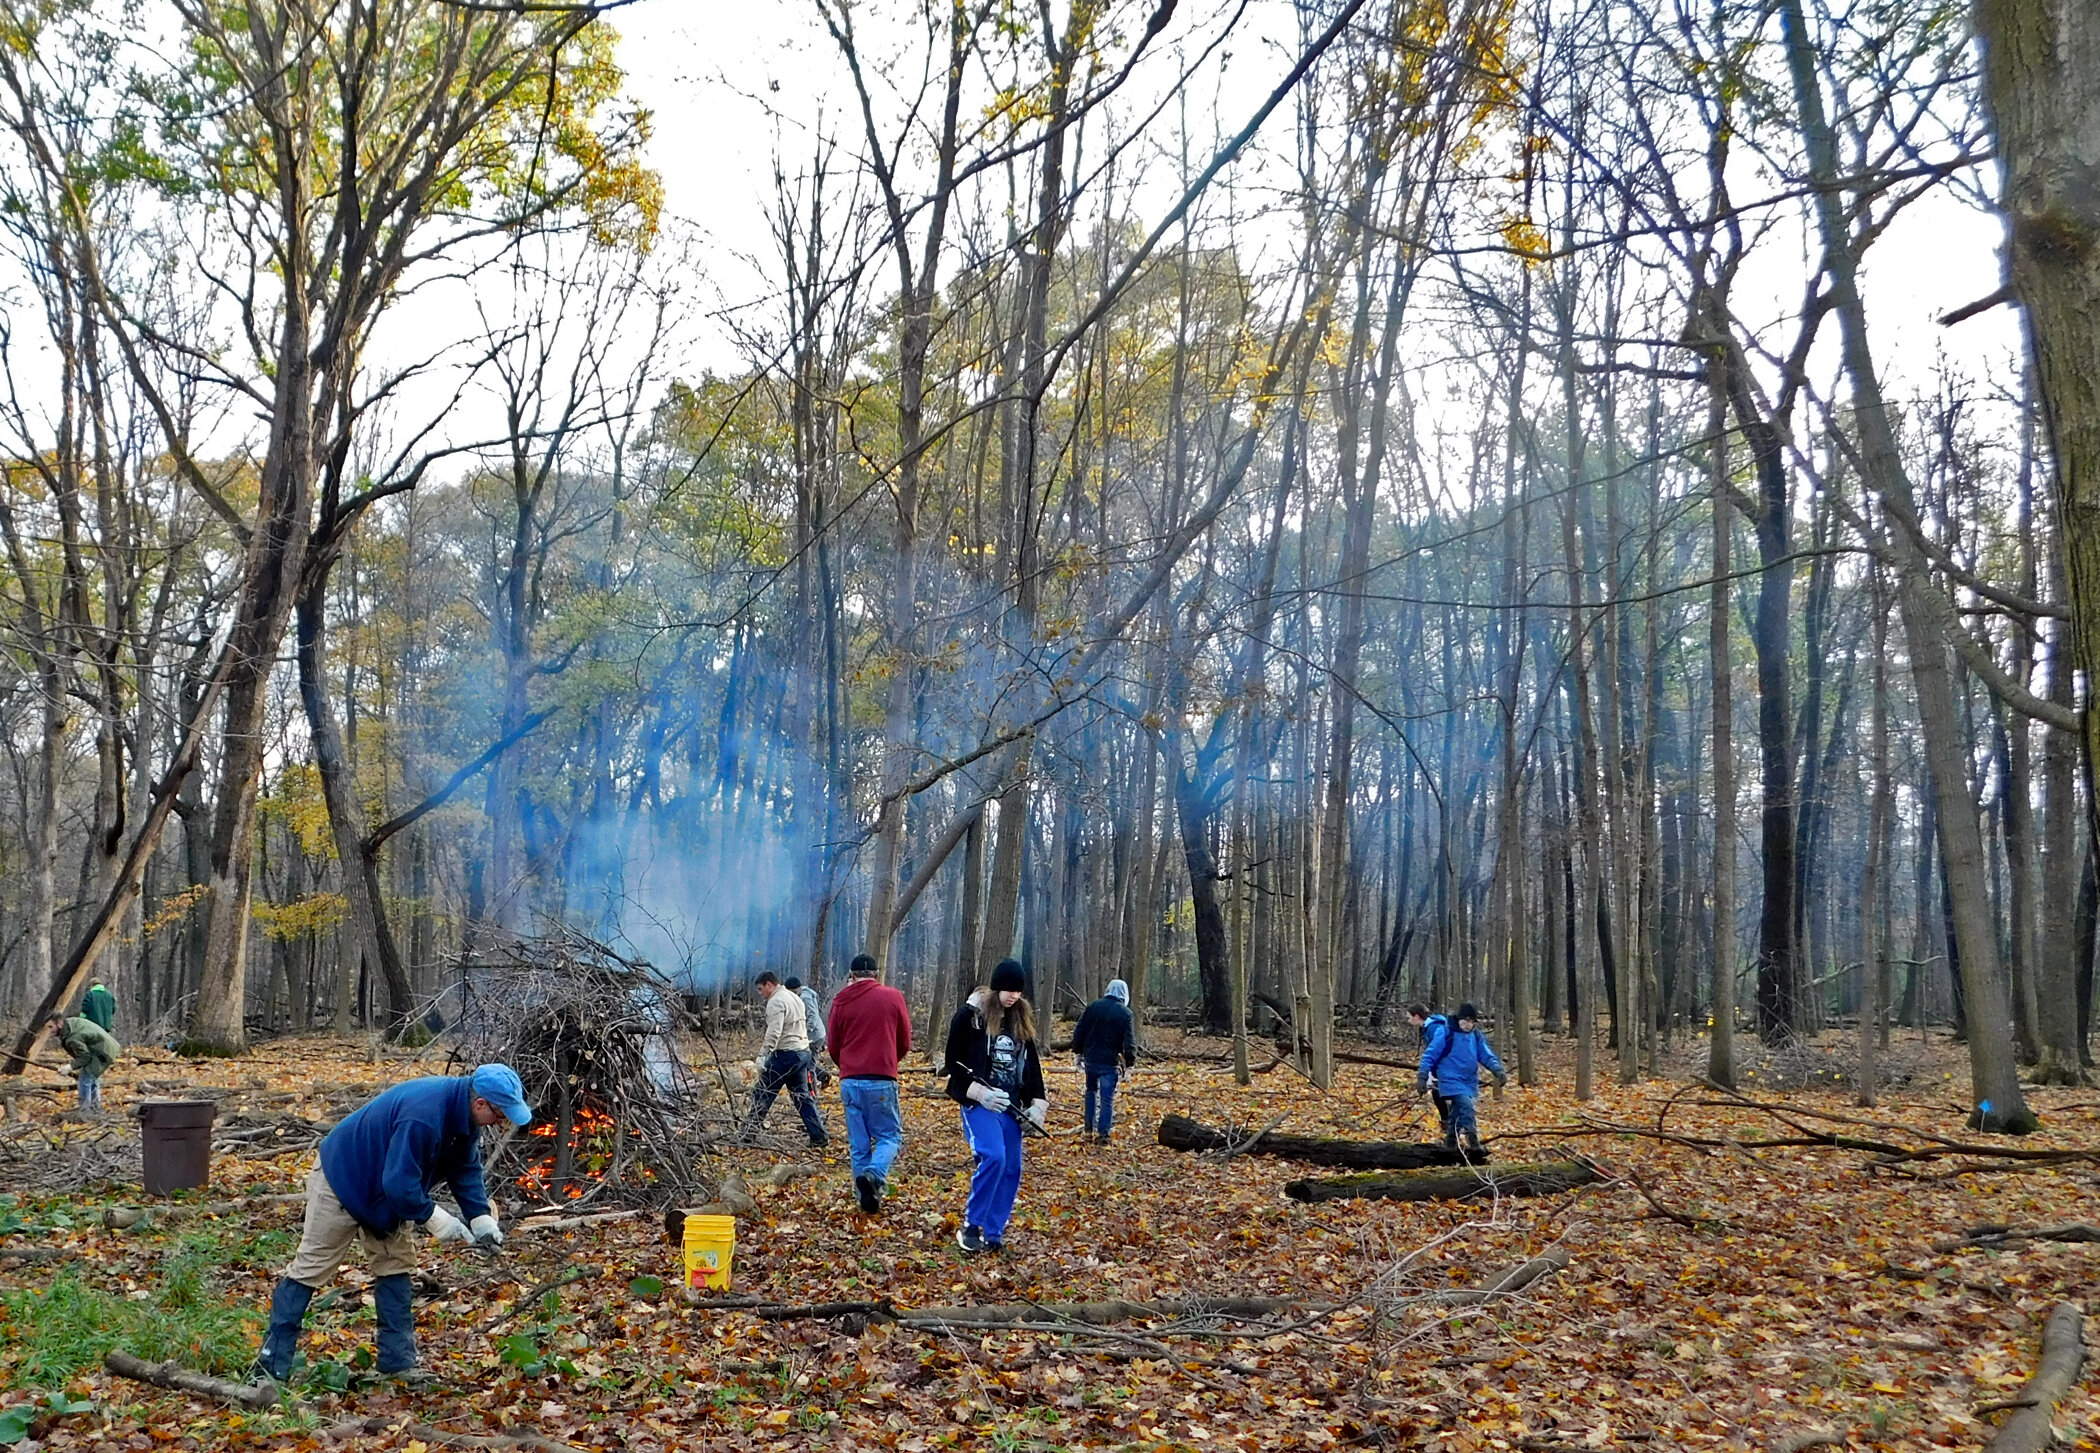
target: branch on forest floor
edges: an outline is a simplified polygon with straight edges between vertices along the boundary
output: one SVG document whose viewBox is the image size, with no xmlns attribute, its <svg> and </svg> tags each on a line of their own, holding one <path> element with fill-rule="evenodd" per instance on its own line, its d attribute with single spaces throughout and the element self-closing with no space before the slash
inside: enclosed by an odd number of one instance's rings
<svg viewBox="0 0 2100 1453">
<path fill-rule="evenodd" d="M 1580 1157 L 1582 1162 L 1594 1166 L 1601 1174 L 1624 1183 L 1634 1189 L 1651 1208 L 1648 1216 L 1641 1219 L 1666 1219 L 1689 1230 L 1698 1231 L 1728 1231 L 1735 1229 L 1723 1218 L 1689 1213 L 1667 1205 L 1632 1167 L 1616 1170 L 1589 1157 Z"/>
<path fill-rule="evenodd" d="M 273 1383 L 241 1383 L 212 1376 L 181 1365 L 172 1359 L 160 1362 L 150 1362 L 120 1350 L 113 1350 L 105 1355 L 104 1364 L 108 1371 L 121 1377 L 168 1389 L 216 1398 L 243 1407 L 259 1410 L 276 1406 L 282 1397 L 279 1388 Z"/>
<path fill-rule="evenodd" d="M 1843 1446 L 1847 1441 L 1845 1434 L 1829 1431 L 1810 1430 L 1788 1436 L 1775 1445 L 1773 1453 L 1804 1453 L 1807 1449 L 1826 1446 Z"/>
<path fill-rule="evenodd" d="M 388 1432 L 399 1432 L 428 1443 L 453 1447 L 501 1450 L 519 1450 L 523 1453 L 585 1453 L 578 1446 L 535 1433 L 511 1433 L 484 1435 L 454 1432 L 429 1425 L 412 1422 L 398 1422 L 384 1415 L 350 1419 L 330 1426 L 320 1435 L 332 1441 L 352 1437 L 372 1438 Z"/>
</svg>

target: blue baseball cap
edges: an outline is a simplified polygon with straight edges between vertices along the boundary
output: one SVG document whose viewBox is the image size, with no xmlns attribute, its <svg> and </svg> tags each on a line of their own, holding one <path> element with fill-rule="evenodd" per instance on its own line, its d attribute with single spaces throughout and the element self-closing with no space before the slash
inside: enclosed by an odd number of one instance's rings
<svg viewBox="0 0 2100 1453">
<path fill-rule="evenodd" d="M 533 1118 L 531 1109 L 524 1097 L 522 1083 L 517 1073 L 507 1065 L 496 1063 L 483 1065 L 471 1072 L 470 1081 L 472 1093 L 494 1105 L 516 1126 L 521 1128 L 530 1124 Z"/>
</svg>

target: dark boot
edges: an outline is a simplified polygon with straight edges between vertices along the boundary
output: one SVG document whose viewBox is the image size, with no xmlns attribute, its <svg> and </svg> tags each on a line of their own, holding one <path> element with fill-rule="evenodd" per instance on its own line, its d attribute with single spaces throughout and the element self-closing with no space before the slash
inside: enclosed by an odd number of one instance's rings
<svg viewBox="0 0 2100 1453">
<path fill-rule="evenodd" d="M 376 1278 L 372 1286 L 377 1324 L 377 1370 L 383 1374 L 396 1374 L 416 1368 L 417 1360 L 413 1323 L 411 1278 L 406 1273 Z"/>
<path fill-rule="evenodd" d="M 267 1376 L 281 1383 L 289 1376 L 296 1354 L 304 1317 L 315 1293 L 314 1288 L 284 1277 L 276 1283 L 271 1302 L 269 1325 L 251 1373 L 256 1376 Z"/>
</svg>

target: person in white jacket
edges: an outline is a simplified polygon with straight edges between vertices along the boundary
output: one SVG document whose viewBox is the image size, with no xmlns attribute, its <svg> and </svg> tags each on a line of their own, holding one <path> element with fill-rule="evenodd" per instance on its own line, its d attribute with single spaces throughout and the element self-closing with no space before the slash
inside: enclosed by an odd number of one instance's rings
<svg viewBox="0 0 2100 1453">
<path fill-rule="evenodd" d="M 796 993 L 784 991 L 778 977 L 768 970 L 757 977 L 756 985 L 765 1002 L 766 1031 L 760 1057 L 761 1071 L 750 1112 L 739 1137 L 746 1141 L 756 1138 L 781 1090 L 787 1091 L 795 1105 L 813 1149 L 828 1145 L 828 1135 L 808 1084 L 812 1060 L 805 1005 Z"/>
</svg>

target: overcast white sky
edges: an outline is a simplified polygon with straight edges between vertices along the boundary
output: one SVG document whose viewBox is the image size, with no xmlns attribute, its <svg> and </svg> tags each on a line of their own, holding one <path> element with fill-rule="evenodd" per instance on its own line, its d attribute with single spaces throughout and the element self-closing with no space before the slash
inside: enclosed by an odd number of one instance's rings
<svg viewBox="0 0 2100 1453">
<path fill-rule="evenodd" d="M 656 114 L 653 162 L 664 178 L 669 210 L 698 229 L 703 293 L 719 307 L 749 306 L 769 285 L 748 261 L 770 255 L 764 219 L 776 136 L 787 136 L 791 156 L 802 152 L 797 133 L 821 115 L 850 142 L 859 133 L 853 98 L 812 0 L 746 0 L 742 3 L 643 0 L 614 14 L 631 93 Z M 1997 223 L 1944 191 L 1914 206 L 1870 252 L 1866 284 L 1879 363 L 1898 392 L 1925 385 L 1943 353 L 1974 374 L 2001 376 L 2018 353 L 2017 316 L 2004 307 L 1948 330 L 1936 324 L 1939 314 L 1994 291 L 1999 278 Z M 1188 99 L 1192 129 L 1238 127 L 1289 68 L 1295 23 L 1287 0 L 1254 0 L 1240 28 Z M 1173 75 L 1172 49 L 1198 49 L 1222 22 L 1229 7 L 1182 3 L 1146 84 L 1154 97 Z M 725 369 L 738 364 L 724 329 L 701 323 L 690 362 Z M 1801 258 L 1774 259 L 1772 303 L 1777 312 L 1797 307 Z M 1162 180 L 1156 195 L 1140 194 L 1147 224 L 1172 203 L 1172 187 Z M 1276 140 L 1287 144 L 1291 118 L 1286 106 L 1268 122 Z M 902 34 L 892 36 L 892 55 L 913 53 Z M 887 6 L 861 10 L 866 25 Z M 869 51 L 882 53 L 880 35 L 870 37 Z"/>
</svg>

